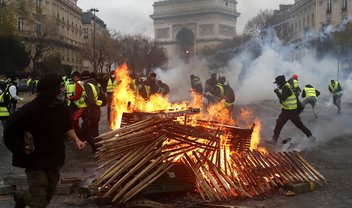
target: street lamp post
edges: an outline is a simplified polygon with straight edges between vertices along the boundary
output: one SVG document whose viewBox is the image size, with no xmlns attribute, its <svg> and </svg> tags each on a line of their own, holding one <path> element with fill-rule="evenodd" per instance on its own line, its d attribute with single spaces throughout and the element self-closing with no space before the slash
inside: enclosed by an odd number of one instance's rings
<svg viewBox="0 0 352 208">
<path fill-rule="evenodd" d="M 91 12 L 93 12 L 93 69 L 95 73 L 96 71 L 96 44 L 96 17 L 95 12 L 99 12 L 99 10 L 95 8 L 90 9 Z"/>
</svg>

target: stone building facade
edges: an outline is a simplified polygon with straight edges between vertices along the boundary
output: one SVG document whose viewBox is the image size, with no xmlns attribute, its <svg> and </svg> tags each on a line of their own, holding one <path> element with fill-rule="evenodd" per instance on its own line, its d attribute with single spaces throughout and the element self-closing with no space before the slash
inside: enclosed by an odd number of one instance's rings
<svg viewBox="0 0 352 208">
<path fill-rule="evenodd" d="M 92 71 L 93 67 L 82 57 L 81 52 L 82 47 L 85 41 L 91 40 L 93 32 L 94 20 L 92 12 L 83 12 L 82 9 L 77 6 L 77 0 L 9 0 L 5 1 L 10 5 L 18 7 L 19 11 L 25 11 L 26 14 L 16 16 L 15 22 L 18 34 L 23 40 L 27 49 L 31 51 L 32 55 L 34 57 L 38 47 L 43 47 L 43 58 L 47 57 L 50 54 L 59 54 L 61 58 L 62 63 L 73 71 L 82 71 L 86 69 Z M 106 25 L 100 18 L 96 17 L 96 28 L 98 32 L 102 28 L 106 31 Z"/>
<path fill-rule="evenodd" d="M 236 25 L 237 19 L 240 15 L 237 11 L 237 0 L 167 0 L 167 1 L 154 2 L 154 13 L 149 17 L 153 18 L 155 39 L 158 43 L 166 49 L 169 60 L 168 67 L 174 67 L 180 60 L 187 61 L 205 47 L 212 47 L 226 40 L 233 38 L 236 34 Z"/>
<path fill-rule="evenodd" d="M 352 16 L 352 0 L 295 0 L 293 7 L 289 10 L 288 15 L 286 19 L 289 20 L 289 30 L 291 31 L 290 40 L 294 41 L 302 39 L 308 36 L 316 36 L 322 28 L 328 25 L 337 25 L 347 18 Z"/>
<path fill-rule="evenodd" d="M 85 43 L 89 41 L 94 41 L 94 32 L 96 33 L 95 35 L 102 32 L 108 32 L 106 25 L 103 20 L 96 16 L 96 14 L 91 11 L 86 11 L 88 12 L 84 12 L 82 22 L 83 34 L 82 39 L 83 37 L 83 43 Z M 82 63 L 83 65 L 83 70 L 94 71 L 94 68 L 90 61 L 84 58 Z M 94 21 L 95 23 L 95 32 L 94 29 Z"/>
<path fill-rule="evenodd" d="M 36 50 L 36 47 L 39 47 L 38 41 L 41 41 L 46 44 L 43 56 L 44 58 L 48 54 L 60 54 L 62 63 L 73 70 L 80 70 L 82 67 L 82 59 L 80 56 L 79 51 L 82 45 L 82 18 L 83 12 L 77 5 L 77 0 L 10 0 L 14 2 L 14 3 L 19 2 L 19 7 L 23 6 L 29 12 L 25 17 L 17 16 L 17 24 L 18 34 L 22 37 L 27 48 L 31 51 L 33 56 Z"/>
</svg>

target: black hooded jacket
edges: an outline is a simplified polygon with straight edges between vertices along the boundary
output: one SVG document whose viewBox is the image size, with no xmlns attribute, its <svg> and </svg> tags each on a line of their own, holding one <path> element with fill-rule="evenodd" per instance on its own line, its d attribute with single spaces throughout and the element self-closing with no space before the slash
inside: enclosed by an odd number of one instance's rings
<svg viewBox="0 0 352 208">
<path fill-rule="evenodd" d="M 66 132 L 72 129 L 72 124 L 67 106 L 65 102 L 56 101 L 54 92 L 58 93 L 61 86 L 51 86 L 52 83 L 46 83 L 49 85 L 38 85 L 38 96 L 32 101 L 26 104 L 12 115 L 7 122 L 4 131 L 4 138 L 5 144 L 13 154 L 13 166 L 36 170 L 39 169 L 43 169 L 58 168 L 63 166 L 65 158 L 65 149 L 64 140 Z M 24 151 L 25 144 L 24 142 L 24 132 L 28 132 L 32 134 L 35 151 L 27 155 Z"/>
</svg>

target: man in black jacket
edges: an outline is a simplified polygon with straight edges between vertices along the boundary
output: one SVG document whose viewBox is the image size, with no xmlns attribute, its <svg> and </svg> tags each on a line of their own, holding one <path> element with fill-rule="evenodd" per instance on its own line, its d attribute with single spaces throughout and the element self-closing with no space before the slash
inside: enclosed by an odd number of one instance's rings
<svg viewBox="0 0 352 208">
<path fill-rule="evenodd" d="M 66 94 L 63 81 L 60 75 L 53 73 L 42 76 L 38 84 L 38 96 L 32 101 L 26 104 L 9 118 L 4 130 L 4 138 L 5 144 L 13 154 L 13 166 L 18 167 L 25 168 L 29 188 L 28 193 L 15 195 L 16 208 L 28 206 L 34 208 L 41 207 L 47 207 L 55 191 L 59 178 L 59 168 L 64 165 L 65 155 L 65 134 L 73 140 L 78 149 L 84 149 L 85 143 L 81 142 L 73 130 L 72 123 L 68 108 L 66 102 Z"/>
<path fill-rule="evenodd" d="M 279 138 L 280 133 L 285 123 L 289 120 L 298 128 L 308 137 L 313 141 L 316 139 L 312 135 L 311 131 L 303 124 L 299 115 L 299 111 L 297 108 L 297 98 L 289 83 L 286 82 L 284 75 L 280 75 L 275 78 L 275 84 L 277 84 L 277 88 L 274 91 L 279 99 L 282 109 L 282 110 L 276 122 L 276 125 L 274 130 L 274 134 L 272 140 L 266 140 L 267 143 L 276 144 Z"/>
</svg>

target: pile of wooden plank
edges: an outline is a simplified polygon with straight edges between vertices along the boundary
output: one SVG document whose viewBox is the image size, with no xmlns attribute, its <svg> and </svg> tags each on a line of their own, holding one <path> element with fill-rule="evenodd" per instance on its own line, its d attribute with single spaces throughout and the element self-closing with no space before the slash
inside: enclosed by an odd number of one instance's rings
<svg viewBox="0 0 352 208">
<path fill-rule="evenodd" d="M 150 114 L 139 117 L 135 122 L 113 131 L 103 134 L 96 138 L 98 149 L 96 156 L 99 165 L 98 170 L 99 174 L 91 185 L 99 190 L 99 196 L 115 203 L 125 203 L 147 187 L 171 168 L 177 162 L 182 162 L 186 171 L 190 172 L 194 179 L 198 192 L 204 200 L 224 200 L 258 196 L 264 194 L 288 183 L 303 182 L 312 182 L 323 185 L 326 181 L 322 175 L 316 170 L 296 152 L 284 153 L 267 153 L 249 149 L 250 138 L 253 128 L 243 129 L 232 126 L 222 125 L 215 122 L 207 122 L 203 121 L 195 122 L 188 117 L 181 121 L 176 118 L 181 115 L 176 113 L 171 116 L 163 116 Z"/>
</svg>

